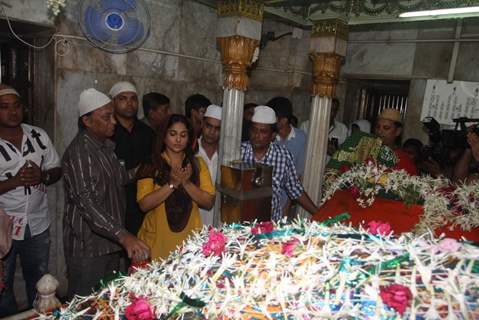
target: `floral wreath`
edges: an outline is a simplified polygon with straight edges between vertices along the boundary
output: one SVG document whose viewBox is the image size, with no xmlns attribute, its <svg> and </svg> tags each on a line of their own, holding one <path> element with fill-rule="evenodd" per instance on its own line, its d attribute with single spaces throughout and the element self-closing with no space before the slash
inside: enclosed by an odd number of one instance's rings
<svg viewBox="0 0 479 320">
<path fill-rule="evenodd" d="M 47 0 L 47 6 L 48 8 L 51 12 L 55 18 L 66 5 L 66 1 L 68 0 Z"/>
<path fill-rule="evenodd" d="M 415 227 L 415 232 L 422 233 L 429 229 L 433 230 L 448 223 L 452 228 L 459 227 L 463 232 L 479 226 L 479 183 L 453 185 L 450 180 L 443 177 L 435 178 L 428 176 L 411 176 L 403 170 L 394 170 L 370 161 L 356 166 L 338 176 L 336 172 L 327 172 L 323 197 L 321 204 L 323 204 L 331 198 L 338 189 L 349 189 L 359 205 L 364 208 L 372 206 L 377 196 L 402 201 L 408 205 L 418 204 L 423 206 L 423 214 L 420 221 Z"/>
</svg>

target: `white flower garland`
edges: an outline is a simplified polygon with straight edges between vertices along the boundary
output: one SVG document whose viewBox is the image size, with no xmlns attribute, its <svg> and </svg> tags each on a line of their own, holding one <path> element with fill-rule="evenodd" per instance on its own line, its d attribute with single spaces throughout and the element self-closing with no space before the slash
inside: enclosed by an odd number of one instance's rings
<svg viewBox="0 0 479 320">
<path fill-rule="evenodd" d="M 47 0 L 47 5 L 48 9 L 52 12 L 53 16 L 56 17 L 66 5 L 66 1 L 68 0 Z"/>
<path fill-rule="evenodd" d="M 468 244 L 459 245 L 458 249 L 441 249 L 441 242 L 430 234 L 414 237 L 409 233 L 396 238 L 371 236 L 361 228 L 357 229 L 344 225 L 324 226 L 319 223 L 298 220 L 290 224 L 276 224 L 274 233 L 262 238 L 255 238 L 249 225 L 226 225 L 222 230 L 227 239 L 226 247 L 221 257 L 202 255 L 202 246 L 208 238 L 208 231 L 206 227 L 199 233 L 195 233 L 174 253 L 166 260 L 155 262 L 131 275 L 112 282 L 100 291 L 84 298 L 77 297 L 50 318 L 65 320 L 79 318 L 85 314 L 94 319 L 118 319 L 133 302 L 135 297 L 145 297 L 154 309 L 154 316 L 164 320 L 169 313 L 175 319 L 191 319 L 196 311 L 201 319 L 318 319 L 415 319 L 420 316 L 427 319 L 437 319 L 437 309 L 447 310 L 448 319 L 475 319 L 479 311 L 479 274 L 472 270 L 479 253 L 479 248 Z M 386 306 L 379 294 L 382 286 L 397 284 L 408 287 L 413 297 L 407 311 L 402 317 L 393 309 Z M 298 240 L 298 244 L 291 257 L 282 253 L 282 246 L 293 238 Z M 200 299 L 205 306 L 196 308 L 182 304 L 182 293 L 193 299 Z M 388 268 L 385 262 L 400 259 Z"/>
<path fill-rule="evenodd" d="M 365 208 L 371 206 L 380 192 L 392 193 L 407 201 L 412 192 L 417 196 L 417 200 L 423 200 L 424 213 L 415 229 L 417 233 L 422 233 L 429 229 L 433 229 L 443 226 L 448 222 L 453 227 L 459 227 L 466 231 L 479 226 L 479 183 L 458 185 L 447 193 L 447 189 L 451 188 L 451 182 L 444 178 L 433 178 L 429 176 L 411 176 L 403 170 L 393 171 L 389 168 L 371 163 L 359 165 L 344 173 L 339 176 L 333 173 L 328 173 L 326 180 L 322 204 L 329 200 L 337 190 L 354 187 L 360 192 L 356 200 L 361 207 Z"/>
<path fill-rule="evenodd" d="M 452 216 L 450 220 L 453 226 L 459 226 L 463 230 L 469 231 L 473 228 L 479 227 L 479 183 L 475 182 L 470 184 L 463 184 L 454 190 L 454 199 L 455 201 L 454 206 L 457 211 L 461 212 L 461 214 L 457 214 Z"/>
</svg>

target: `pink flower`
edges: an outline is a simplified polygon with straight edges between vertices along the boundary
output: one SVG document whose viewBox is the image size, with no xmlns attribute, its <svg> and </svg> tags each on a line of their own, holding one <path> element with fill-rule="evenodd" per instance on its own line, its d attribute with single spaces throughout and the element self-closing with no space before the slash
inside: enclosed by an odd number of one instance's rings
<svg viewBox="0 0 479 320">
<path fill-rule="evenodd" d="M 269 233 L 273 232 L 274 228 L 274 226 L 272 222 L 270 221 L 266 221 L 268 222 L 262 222 L 258 223 L 253 227 L 251 229 L 252 234 L 258 234 Z"/>
<path fill-rule="evenodd" d="M 208 241 L 202 245 L 202 251 L 205 256 L 209 256 L 213 254 L 217 256 L 221 256 L 225 248 L 227 239 L 221 231 L 218 231 L 214 229 L 210 229 L 209 232 Z"/>
<path fill-rule="evenodd" d="M 134 300 L 125 310 L 125 315 L 126 319 L 131 320 L 152 320 L 156 319 L 153 307 L 150 304 L 148 300 L 144 297 L 139 297 L 134 299 Z"/>
<path fill-rule="evenodd" d="M 390 224 L 385 222 L 373 220 L 374 221 L 370 221 L 367 225 L 368 227 L 367 231 L 372 234 L 375 235 L 387 235 L 391 233 L 391 228 Z"/>
<path fill-rule="evenodd" d="M 282 254 L 287 255 L 285 256 L 291 257 L 294 255 L 294 251 L 297 246 L 300 242 L 300 240 L 296 238 L 293 238 L 282 244 Z"/>
<path fill-rule="evenodd" d="M 396 310 L 402 316 L 409 305 L 412 298 L 412 294 L 409 288 L 405 286 L 398 284 L 393 284 L 385 287 L 383 286 L 380 287 L 380 296 L 384 303 L 388 306 Z"/>
<path fill-rule="evenodd" d="M 434 253 L 441 252 L 450 253 L 458 251 L 462 246 L 457 240 L 450 238 L 443 238 L 438 244 L 433 247 L 433 251 Z"/>
</svg>

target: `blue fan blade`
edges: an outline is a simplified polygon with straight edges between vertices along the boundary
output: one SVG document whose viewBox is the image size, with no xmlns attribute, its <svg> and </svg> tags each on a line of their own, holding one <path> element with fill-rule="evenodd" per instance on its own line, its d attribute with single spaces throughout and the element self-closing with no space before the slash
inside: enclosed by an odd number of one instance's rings
<svg viewBox="0 0 479 320">
<path fill-rule="evenodd" d="M 136 0 L 102 0 L 101 2 L 103 10 L 117 10 L 123 12 L 129 11 L 135 9 L 136 7 Z"/>
<path fill-rule="evenodd" d="M 111 34 L 106 27 L 102 18 L 102 14 L 92 7 L 90 6 L 85 10 L 84 22 L 86 29 L 87 33 L 92 37 L 98 40 L 102 41 L 106 41 L 111 38 Z"/>
<path fill-rule="evenodd" d="M 117 43 L 121 45 L 126 45 L 131 43 L 137 40 L 142 37 L 143 33 L 144 33 L 143 24 L 139 22 L 136 18 L 127 18 L 125 27 L 123 29 L 119 34 L 118 38 Z"/>
</svg>

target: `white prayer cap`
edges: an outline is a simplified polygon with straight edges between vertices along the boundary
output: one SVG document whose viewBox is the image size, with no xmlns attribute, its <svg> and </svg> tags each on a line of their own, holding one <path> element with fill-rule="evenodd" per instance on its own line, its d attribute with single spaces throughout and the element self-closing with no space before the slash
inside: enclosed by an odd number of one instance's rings
<svg viewBox="0 0 479 320">
<path fill-rule="evenodd" d="M 111 100 L 108 96 L 101 92 L 100 92 L 93 88 L 90 88 L 83 91 L 80 95 L 79 104 L 78 102 L 79 115 L 80 117 L 86 114 L 102 107 L 111 102 Z"/>
<path fill-rule="evenodd" d="M 0 84 L 0 96 L 9 95 L 17 95 L 15 96 L 20 97 L 20 95 L 15 89 L 11 87 L 6 85 Z"/>
<path fill-rule="evenodd" d="M 255 107 L 253 116 L 251 120 L 252 122 L 264 124 L 275 124 L 277 121 L 276 115 L 274 110 L 271 108 L 267 106 L 259 106 Z"/>
<path fill-rule="evenodd" d="M 222 115 L 222 109 L 220 106 L 211 104 L 213 105 L 209 105 L 204 115 L 204 117 L 208 117 L 216 119 L 221 121 Z"/>
<path fill-rule="evenodd" d="M 132 92 L 136 94 L 137 94 L 137 92 L 136 88 L 132 83 L 124 81 L 120 82 L 118 82 L 112 86 L 112 87 L 109 92 L 109 96 L 112 98 L 116 97 L 119 94 L 125 92 Z"/>
</svg>

